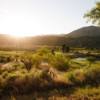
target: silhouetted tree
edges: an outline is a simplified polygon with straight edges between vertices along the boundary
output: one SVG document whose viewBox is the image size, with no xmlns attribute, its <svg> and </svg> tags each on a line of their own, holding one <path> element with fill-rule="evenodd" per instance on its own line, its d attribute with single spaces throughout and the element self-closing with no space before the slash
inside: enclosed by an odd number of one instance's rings
<svg viewBox="0 0 100 100">
<path fill-rule="evenodd" d="M 66 50 L 64 49 L 66 49 L 66 45 L 64 43 L 62 46 L 62 51 L 64 54 Z"/>
<path fill-rule="evenodd" d="M 65 45 L 64 43 L 62 46 L 62 51 L 63 53 L 68 52 L 70 51 L 70 47 Z"/>
<path fill-rule="evenodd" d="M 52 49 L 51 52 L 54 56 L 55 54 L 55 49 Z"/>
<path fill-rule="evenodd" d="M 70 47 L 68 45 L 66 48 L 66 52 L 69 52 L 70 51 Z"/>
</svg>

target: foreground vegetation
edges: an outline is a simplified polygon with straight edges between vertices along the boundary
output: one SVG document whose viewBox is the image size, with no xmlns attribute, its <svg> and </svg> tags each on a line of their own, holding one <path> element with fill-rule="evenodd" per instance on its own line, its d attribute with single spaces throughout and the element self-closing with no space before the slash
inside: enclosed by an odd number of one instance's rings
<svg viewBox="0 0 100 100">
<path fill-rule="evenodd" d="M 100 60 L 94 55 L 100 55 L 99 51 L 93 51 L 90 53 L 86 51 L 80 53 L 75 51 L 71 51 L 67 53 L 62 53 L 62 52 L 58 50 L 54 52 L 47 48 L 42 48 L 34 52 L 30 51 L 31 52 L 25 51 L 10 51 L 12 52 L 6 51 L 0 51 L 0 96 L 2 100 L 27 100 L 26 97 L 30 100 L 48 100 L 46 99 L 53 100 L 67 100 L 65 99 L 72 100 L 70 99 L 79 100 L 92 100 L 90 99 L 99 100 L 100 98 L 100 91 L 99 93 L 100 85 Z"/>
</svg>

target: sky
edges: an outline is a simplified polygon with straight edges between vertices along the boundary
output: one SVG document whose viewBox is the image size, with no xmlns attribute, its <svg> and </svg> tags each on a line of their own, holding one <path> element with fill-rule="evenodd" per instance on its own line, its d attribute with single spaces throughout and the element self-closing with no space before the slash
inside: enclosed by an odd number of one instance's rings
<svg viewBox="0 0 100 100">
<path fill-rule="evenodd" d="M 92 25 L 91 23 L 86 23 L 86 19 L 83 18 L 84 14 L 85 13 L 91 9 L 95 4 L 96 1 L 100 1 L 100 0 L 0 0 L 0 33 L 17 35 L 20 36 L 27 35 L 25 36 L 38 35 L 57 34 L 68 33 L 72 31 L 81 27 Z"/>
</svg>

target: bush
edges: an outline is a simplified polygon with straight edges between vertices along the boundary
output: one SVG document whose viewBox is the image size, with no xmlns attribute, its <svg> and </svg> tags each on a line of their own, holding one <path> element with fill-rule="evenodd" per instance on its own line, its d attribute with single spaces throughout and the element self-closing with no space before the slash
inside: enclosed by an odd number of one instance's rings
<svg viewBox="0 0 100 100">
<path fill-rule="evenodd" d="M 87 82 L 91 84 L 96 84 L 100 83 L 100 66 L 95 66 L 97 67 L 91 67 L 86 70 L 86 76 L 85 74 L 86 80 Z"/>
<path fill-rule="evenodd" d="M 43 49 L 39 49 L 36 53 L 32 55 L 32 59 L 33 65 L 35 65 L 37 67 L 43 62 L 45 62 L 50 63 L 54 56 L 54 54 L 53 56 L 49 49 L 45 48 L 41 48 Z"/>
<path fill-rule="evenodd" d="M 2 55 L 0 57 L 0 63 L 6 63 L 11 61 L 10 56 Z"/>
<path fill-rule="evenodd" d="M 89 62 L 89 66 L 87 67 L 91 67 L 91 63 L 92 64 L 95 62 L 96 58 L 94 57 L 87 57 L 87 61 Z"/>
<path fill-rule="evenodd" d="M 39 55 L 44 56 L 42 55 L 46 55 L 50 53 L 51 53 L 50 49 L 49 49 L 45 47 L 42 48 L 39 49 L 39 51 L 38 49 L 36 53 Z"/>
<path fill-rule="evenodd" d="M 3 72 L 4 71 L 9 71 L 7 72 L 15 71 L 19 69 L 25 68 L 24 64 L 19 62 L 9 62 L 11 63 L 4 64 L 1 68 L 0 70 Z"/>
<path fill-rule="evenodd" d="M 69 71 L 67 78 L 68 76 L 68 79 L 73 85 L 77 85 L 84 84 L 85 80 L 85 71 L 82 69 L 77 69 L 77 70 L 70 72 Z"/>
<path fill-rule="evenodd" d="M 93 85 L 99 85 L 100 83 L 100 66 L 96 66 L 98 67 L 89 67 L 88 69 L 86 68 L 82 69 L 78 69 L 74 71 L 70 72 L 67 73 L 67 77 L 70 84 L 70 81 L 72 85 L 88 85 L 86 84 Z"/>
<path fill-rule="evenodd" d="M 55 55 L 52 59 L 50 63 L 51 63 L 51 65 L 57 69 L 62 71 L 66 71 L 69 67 L 68 61 L 67 60 L 65 56 L 61 53 L 59 53 L 55 54 Z"/>
<path fill-rule="evenodd" d="M 1 74 L 0 76 L 0 89 L 4 87 L 6 84 L 6 80 Z"/>
</svg>

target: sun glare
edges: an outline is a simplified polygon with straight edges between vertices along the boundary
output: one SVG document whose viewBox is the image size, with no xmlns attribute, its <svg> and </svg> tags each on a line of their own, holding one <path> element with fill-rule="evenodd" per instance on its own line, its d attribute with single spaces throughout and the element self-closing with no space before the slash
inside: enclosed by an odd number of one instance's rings
<svg viewBox="0 0 100 100">
<path fill-rule="evenodd" d="M 22 38 L 27 36 L 29 36 L 23 33 L 19 34 L 15 33 L 11 34 L 8 34 L 11 36 L 17 38 Z"/>
</svg>

